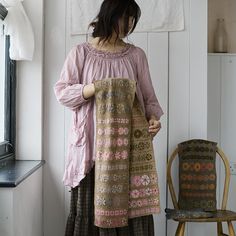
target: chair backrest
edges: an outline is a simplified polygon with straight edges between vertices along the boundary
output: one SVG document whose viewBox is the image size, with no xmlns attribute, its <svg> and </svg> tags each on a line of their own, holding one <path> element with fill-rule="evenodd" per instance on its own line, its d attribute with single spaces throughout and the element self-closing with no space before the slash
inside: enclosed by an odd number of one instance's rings
<svg viewBox="0 0 236 236">
<path fill-rule="evenodd" d="M 225 170 L 225 175 L 224 188 L 223 197 L 221 205 L 221 209 L 225 211 L 227 203 L 229 187 L 230 177 L 230 169 L 228 160 L 226 156 L 221 149 L 217 146 L 216 149 L 216 153 L 218 153 L 220 157 L 224 164 Z M 170 192 L 173 204 L 175 209 L 180 209 L 176 195 L 173 183 L 171 174 L 171 170 L 172 164 L 175 158 L 178 156 L 179 150 L 178 145 L 172 153 L 169 160 L 168 159 L 167 170 L 167 182 Z"/>
</svg>

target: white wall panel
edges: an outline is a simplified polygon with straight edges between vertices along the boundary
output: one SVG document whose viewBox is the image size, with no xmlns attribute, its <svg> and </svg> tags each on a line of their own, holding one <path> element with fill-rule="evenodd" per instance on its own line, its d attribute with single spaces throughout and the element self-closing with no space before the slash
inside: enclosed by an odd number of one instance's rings
<svg viewBox="0 0 236 236">
<path fill-rule="evenodd" d="M 213 140 L 217 141 L 219 146 L 221 147 L 228 158 L 230 162 L 235 162 L 235 135 L 236 125 L 235 127 L 236 112 L 234 108 L 234 102 L 236 99 L 235 92 L 236 84 L 235 80 L 236 72 L 236 54 L 214 54 L 210 53 L 208 57 L 208 106 L 208 137 Z M 235 175 L 231 175 L 231 180 L 229 190 L 229 196 L 228 200 L 227 209 L 231 210 L 236 211 L 235 200 L 235 194 L 234 187 L 236 184 L 236 180 Z M 218 165 L 219 170 L 218 175 L 218 205 L 220 206 L 222 198 L 224 179 L 225 177 L 224 172 L 225 174 L 224 166 L 221 161 L 221 165 Z M 226 225 L 224 223 L 224 230 L 227 234 L 228 231 Z"/>
<path fill-rule="evenodd" d="M 173 151 L 178 143 L 185 140 L 189 137 L 189 72 L 189 39 L 190 41 L 189 32 L 189 0 L 184 0 L 185 24 L 185 31 L 179 32 L 170 32 L 169 35 L 169 103 L 168 132 L 168 156 L 170 156 Z M 167 223 L 167 235 L 171 236 L 175 235 L 177 224 L 176 222 L 169 220 Z M 175 186 L 178 186 L 178 177 L 177 167 L 178 163 L 175 162 L 172 169 L 173 180 Z M 168 202 L 168 207 L 173 208 L 172 202 L 169 193 L 167 198 Z"/>
<path fill-rule="evenodd" d="M 236 162 L 236 147 L 235 143 L 236 137 L 236 111 L 235 107 L 236 95 L 235 90 L 236 92 L 236 55 L 229 56 L 225 55 L 226 56 L 221 56 L 222 67 L 221 78 L 221 108 L 220 119 L 221 117 L 220 134 L 221 146 L 223 150 L 228 158 L 230 162 Z M 227 208 L 231 210 L 236 211 L 236 207 L 235 200 L 236 194 L 235 190 L 236 182 L 236 176 L 231 174 L 231 179 L 229 191 L 228 207 Z M 223 165 L 222 164 L 221 177 L 221 182 L 223 185 L 224 177 Z M 234 221 L 235 228 L 236 226 Z"/>
<path fill-rule="evenodd" d="M 13 223 L 13 203 L 13 191 L 9 188 L 1 188 L 0 191 L 0 201 L 5 203 L 2 206 L 1 204 L 0 219 L 0 235 L 11 236 L 13 236 L 14 228 L 12 227 Z"/>
<path fill-rule="evenodd" d="M 190 70 L 189 76 L 190 80 L 190 84 L 189 92 L 190 96 L 189 105 L 189 138 L 200 138 L 207 139 L 207 0 L 190 0 L 190 22 L 189 29 L 190 39 L 189 43 L 190 51 L 190 60 L 189 64 Z M 188 225 L 188 235 L 216 235 L 216 225 L 210 223 L 202 225 L 199 225 L 199 223 L 192 223 Z"/>
<path fill-rule="evenodd" d="M 207 0 L 190 0 L 190 18 L 189 33 L 190 37 L 189 44 L 189 54 L 190 52 L 189 65 L 190 70 L 189 72 L 190 86 L 189 90 L 190 98 L 189 110 L 190 118 L 189 116 L 190 121 L 189 125 L 190 131 L 190 138 L 207 138 L 207 22 Z"/>
<path fill-rule="evenodd" d="M 32 25 L 35 37 L 35 47 L 34 56 L 32 61 L 17 61 L 17 80 L 16 103 L 16 115 L 17 119 L 16 126 L 16 158 L 23 160 L 41 160 L 42 158 L 43 112 L 43 74 L 43 40 L 44 42 L 43 33 L 43 16 L 44 18 L 43 9 L 43 0 L 35 1 L 25 0 L 23 3 L 24 7 Z"/>
<path fill-rule="evenodd" d="M 1 204 L 0 209 L 0 236 L 43 236 L 43 221 L 42 214 L 43 210 L 42 205 L 43 205 L 42 201 L 42 180 L 43 166 L 29 176 L 15 188 L 11 187 L 5 187 L 0 188 L 0 200 Z"/>
<path fill-rule="evenodd" d="M 221 106 L 221 57 L 219 56 L 208 56 L 208 138 L 214 141 L 219 142 L 220 142 L 220 115 L 219 117 Z"/>
<path fill-rule="evenodd" d="M 42 206 L 43 204 L 42 189 L 42 179 L 43 167 L 39 167 L 41 168 L 37 170 L 15 188 L 8 188 L 8 190 L 13 192 L 13 200 L 12 204 L 13 208 L 13 226 L 14 232 L 13 236 L 43 236 L 43 218 L 42 214 L 43 210 Z M 6 236 L 8 235 L 2 234 Z"/>
<path fill-rule="evenodd" d="M 44 158 L 46 162 L 44 169 L 44 236 L 63 236 L 65 225 L 64 218 L 65 220 L 65 210 L 64 187 L 62 181 L 62 176 L 64 168 L 64 154 L 65 148 L 64 144 L 65 134 L 64 126 L 65 118 L 64 108 L 57 103 L 53 90 L 53 86 L 59 78 L 60 73 L 65 57 L 66 51 L 65 44 L 66 28 L 65 24 L 66 14 L 65 10 L 66 8 L 65 1 L 61 1 L 60 4 L 55 0 L 48 1 L 45 1 L 45 46 L 44 69 L 45 67 L 44 76 Z"/>
<path fill-rule="evenodd" d="M 160 103 L 163 109 L 164 113 L 161 119 L 162 127 L 161 131 L 159 132 L 157 136 L 154 140 L 154 149 L 156 161 L 159 180 L 159 185 L 161 194 L 160 198 L 161 204 L 161 214 L 154 217 L 156 235 L 165 235 L 166 231 L 166 221 L 165 217 L 166 199 L 166 173 L 167 151 L 167 130 L 168 108 L 168 33 L 148 33 L 147 37 L 147 47 L 149 66 L 153 84 Z"/>
<path fill-rule="evenodd" d="M 208 130 L 207 136 L 208 140 L 211 140 L 217 142 L 219 146 L 221 146 L 220 137 L 220 123 L 221 101 L 221 57 L 219 56 L 208 56 L 208 89 L 207 87 L 208 93 L 208 111 L 207 109 L 208 118 L 207 116 L 208 122 L 207 126 L 208 128 L 207 132 Z M 223 190 L 221 174 L 222 163 L 217 154 L 216 166 L 217 174 L 217 207 L 220 208 L 221 206 L 222 196 L 221 191 Z"/>
<path fill-rule="evenodd" d="M 206 47 L 207 41 L 207 34 L 206 30 L 207 20 L 206 14 L 207 10 L 207 5 L 205 0 L 200 1 L 192 0 L 190 1 L 184 0 L 185 22 L 185 31 L 181 32 L 170 32 L 169 35 L 169 121 L 168 125 L 169 129 L 168 134 L 168 152 L 169 156 L 173 151 L 177 144 L 188 139 L 197 138 L 206 138 L 207 132 L 207 51 Z M 193 224 L 187 224 L 185 229 L 186 235 L 192 236 L 199 235 L 199 229 L 197 233 Z M 168 226 L 167 235 L 171 236 L 175 235 L 177 224 L 172 221 L 168 221 Z M 177 171 L 178 163 L 177 160 L 173 166 L 174 185 L 178 187 L 178 173 Z M 203 225 L 200 229 L 202 235 L 206 235 L 207 227 Z M 168 207 L 172 207 L 172 202 L 169 194 L 168 199 Z M 177 197 L 178 195 L 178 188 L 177 190 Z"/>
</svg>

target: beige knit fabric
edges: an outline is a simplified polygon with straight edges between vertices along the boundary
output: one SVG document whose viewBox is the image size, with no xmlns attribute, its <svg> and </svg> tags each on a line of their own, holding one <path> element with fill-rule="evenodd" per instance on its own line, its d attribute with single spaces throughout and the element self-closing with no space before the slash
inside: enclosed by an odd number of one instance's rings
<svg viewBox="0 0 236 236">
<path fill-rule="evenodd" d="M 148 131 L 149 125 L 147 121 L 135 94 L 136 88 L 136 82 L 132 80 L 124 78 L 106 78 L 106 79 L 94 82 L 95 86 L 96 114 L 96 150 L 95 173 L 95 196 L 94 200 L 95 208 L 95 226 L 106 228 L 122 227 L 128 225 L 128 218 L 132 218 L 160 212 L 159 201 L 159 194 L 158 181 L 153 149 L 152 139 Z"/>
</svg>

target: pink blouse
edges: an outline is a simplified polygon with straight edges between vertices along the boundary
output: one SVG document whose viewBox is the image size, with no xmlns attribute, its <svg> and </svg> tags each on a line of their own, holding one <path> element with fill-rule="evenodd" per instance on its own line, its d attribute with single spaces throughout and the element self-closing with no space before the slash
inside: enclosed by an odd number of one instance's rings
<svg viewBox="0 0 236 236">
<path fill-rule="evenodd" d="M 90 43 L 86 42 L 72 48 L 65 61 L 61 73 L 60 78 L 54 86 L 54 92 L 59 103 L 67 107 L 73 111 L 72 116 L 72 124 L 70 128 L 64 175 L 63 180 L 64 185 L 72 187 L 76 187 L 94 165 L 94 148 L 95 126 L 95 114 L 94 110 L 95 106 L 94 97 L 85 100 L 82 93 L 84 85 L 91 83 L 96 80 L 99 80 L 110 77 L 128 78 L 137 82 L 137 86 L 136 93 L 147 119 L 149 119 L 151 115 L 155 115 L 159 119 L 164 113 L 159 103 L 154 90 L 150 76 L 148 64 L 146 56 L 142 49 L 133 45 L 129 44 L 121 51 L 117 52 L 106 52 L 95 49 Z"/>
</svg>

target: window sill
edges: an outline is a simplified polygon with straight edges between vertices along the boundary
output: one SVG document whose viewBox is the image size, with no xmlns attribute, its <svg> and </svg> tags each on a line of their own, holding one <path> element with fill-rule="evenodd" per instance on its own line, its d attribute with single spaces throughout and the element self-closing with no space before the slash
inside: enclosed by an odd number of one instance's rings
<svg viewBox="0 0 236 236">
<path fill-rule="evenodd" d="M 11 157 L 0 161 L 0 188 L 3 187 L 15 187 L 37 170 L 39 168 L 45 164 L 45 160 L 16 160 L 12 157 Z"/>
</svg>

